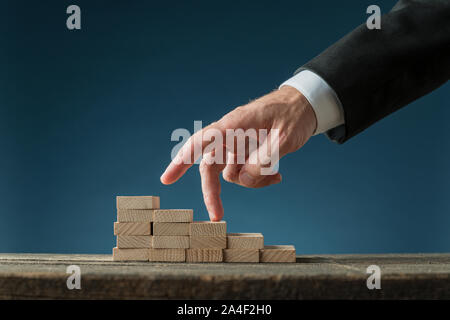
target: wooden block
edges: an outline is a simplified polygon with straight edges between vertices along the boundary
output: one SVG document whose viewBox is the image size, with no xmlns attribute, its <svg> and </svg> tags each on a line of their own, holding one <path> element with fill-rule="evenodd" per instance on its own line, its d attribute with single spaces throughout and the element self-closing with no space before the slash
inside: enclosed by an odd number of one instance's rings
<svg viewBox="0 0 450 320">
<path fill-rule="evenodd" d="M 211 248 L 222 249 L 226 248 L 227 241 L 225 236 L 190 236 L 190 248 Z"/>
<path fill-rule="evenodd" d="M 262 233 L 227 233 L 227 248 L 232 249 L 264 249 L 264 239 Z"/>
<path fill-rule="evenodd" d="M 159 249 L 151 248 L 153 249 L 149 249 L 149 261 L 152 262 L 185 262 L 186 260 L 186 250 L 184 249 Z"/>
<path fill-rule="evenodd" d="M 117 212 L 117 221 L 120 222 L 152 222 L 153 220 L 153 210 L 149 209 L 118 209 Z"/>
<path fill-rule="evenodd" d="M 152 239 L 152 247 L 155 248 L 189 248 L 189 236 L 153 236 Z"/>
<path fill-rule="evenodd" d="M 296 254 L 295 247 L 291 245 L 277 245 L 275 246 L 264 246 L 264 249 L 260 250 L 260 262 L 283 263 L 296 263 Z"/>
<path fill-rule="evenodd" d="M 120 249 L 116 247 L 114 248 L 113 249 L 113 261 L 148 261 L 149 259 L 149 254 L 148 249 Z"/>
<path fill-rule="evenodd" d="M 223 260 L 223 250 L 221 249 L 187 249 L 186 252 L 186 262 L 196 263 L 199 262 L 222 262 Z"/>
<path fill-rule="evenodd" d="M 223 256 L 224 254 L 224 262 L 242 263 L 246 262 L 247 263 L 258 263 L 259 261 L 259 249 L 224 249 Z"/>
<path fill-rule="evenodd" d="M 165 236 L 163 235 L 169 236 L 173 235 L 174 236 L 178 235 L 183 236 L 183 235 L 188 236 L 189 234 L 189 223 L 174 223 L 158 222 L 154 222 L 153 225 L 153 235 L 160 236 Z"/>
<path fill-rule="evenodd" d="M 140 235 L 136 236 L 132 235 L 118 235 L 117 238 L 117 247 L 120 248 L 152 248 L 152 236 L 148 235 Z"/>
<path fill-rule="evenodd" d="M 153 222 L 183 222 L 187 223 L 193 221 L 193 210 L 191 209 L 160 209 L 156 210 L 153 210 Z"/>
<path fill-rule="evenodd" d="M 145 223 L 125 222 L 115 222 L 114 225 L 114 234 L 117 235 L 151 235 L 151 223 L 149 222 Z"/>
<path fill-rule="evenodd" d="M 190 235 L 193 236 L 226 236 L 226 222 L 224 221 L 217 222 L 203 221 L 196 221 L 190 224 Z"/>
<path fill-rule="evenodd" d="M 117 205 L 117 209 L 160 209 L 160 198 L 156 196 L 117 196 L 116 199 Z"/>
</svg>

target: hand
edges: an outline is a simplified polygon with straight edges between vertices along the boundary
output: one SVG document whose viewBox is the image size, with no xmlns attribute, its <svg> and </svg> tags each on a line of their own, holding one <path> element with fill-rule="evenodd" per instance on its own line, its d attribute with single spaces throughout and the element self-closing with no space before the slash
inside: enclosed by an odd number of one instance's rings
<svg viewBox="0 0 450 320">
<path fill-rule="evenodd" d="M 257 131 L 262 128 L 268 130 L 268 137 L 274 128 L 279 130 L 279 154 L 280 158 L 299 149 L 305 144 L 315 131 L 317 124 L 315 113 L 306 98 L 296 89 L 289 86 L 284 86 L 278 90 L 272 92 L 244 106 L 238 107 L 217 121 L 197 132 L 186 142 L 161 176 L 161 183 L 166 184 L 173 184 L 195 163 L 194 154 L 195 147 L 201 149 L 202 153 L 212 141 L 202 141 L 203 134 L 209 129 L 217 129 L 223 137 L 224 142 L 226 138 L 226 129 L 241 129 L 245 130 L 253 128 Z M 206 161 L 214 152 L 204 155 L 200 165 L 200 170 L 203 196 L 211 221 L 221 221 L 224 212 L 220 196 L 220 173 L 222 173 L 224 180 L 251 188 L 259 188 L 281 182 L 281 175 L 277 173 L 270 175 L 261 175 L 261 169 L 266 166 L 260 161 L 252 162 L 247 160 L 255 153 L 249 154 L 247 148 L 245 164 L 240 164 L 223 162 L 219 164 Z M 231 154 L 235 155 L 236 150 L 227 150 Z"/>
</svg>

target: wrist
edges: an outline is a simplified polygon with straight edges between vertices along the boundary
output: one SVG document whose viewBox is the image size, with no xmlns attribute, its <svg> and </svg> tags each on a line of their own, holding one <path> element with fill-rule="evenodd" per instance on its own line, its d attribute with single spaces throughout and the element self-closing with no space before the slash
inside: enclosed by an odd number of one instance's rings
<svg viewBox="0 0 450 320">
<path fill-rule="evenodd" d="M 300 117 L 302 125 L 306 131 L 309 136 L 312 136 L 315 132 L 317 128 L 317 120 L 315 112 L 310 103 L 306 98 L 300 91 L 295 88 L 288 85 L 284 85 L 278 90 L 281 94 L 283 101 L 288 107 L 292 108 L 302 115 Z"/>
<path fill-rule="evenodd" d="M 316 117 L 316 127 L 314 133 L 314 135 L 325 132 L 342 124 L 345 123 L 344 116 L 344 112 L 341 104 L 335 92 L 328 84 L 325 80 L 315 73 L 309 70 L 302 70 L 294 76 L 283 83 L 280 87 L 283 88 L 288 86 L 301 92 L 308 101 Z"/>
</svg>

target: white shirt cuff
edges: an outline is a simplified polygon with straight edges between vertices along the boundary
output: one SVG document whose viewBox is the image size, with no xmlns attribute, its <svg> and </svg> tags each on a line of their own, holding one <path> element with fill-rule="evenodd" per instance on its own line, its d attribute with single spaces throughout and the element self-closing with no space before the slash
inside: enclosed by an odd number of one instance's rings
<svg viewBox="0 0 450 320">
<path fill-rule="evenodd" d="M 318 75 L 308 70 L 303 70 L 283 83 L 280 87 L 287 85 L 295 88 L 301 92 L 310 103 L 315 113 L 317 121 L 317 127 L 314 135 L 320 134 L 338 126 L 344 123 L 344 113 L 340 102 L 334 90 Z"/>
</svg>

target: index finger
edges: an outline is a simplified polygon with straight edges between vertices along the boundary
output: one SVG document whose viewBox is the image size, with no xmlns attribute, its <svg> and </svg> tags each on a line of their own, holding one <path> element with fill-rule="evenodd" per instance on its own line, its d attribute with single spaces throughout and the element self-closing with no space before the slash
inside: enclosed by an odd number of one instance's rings
<svg viewBox="0 0 450 320">
<path fill-rule="evenodd" d="M 177 154 L 172 160 L 162 175 L 160 179 L 163 184 L 171 184 L 175 182 L 184 175 L 187 170 L 191 167 L 202 154 L 204 150 L 211 142 L 207 140 L 205 142 L 203 139 L 203 131 L 211 129 L 216 129 L 220 130 L 223 135 L 223 131 L 218 123 L 214 123 L 198 131 L 192 136 L 188 140 L 182 147 Z"/>
</svg>

